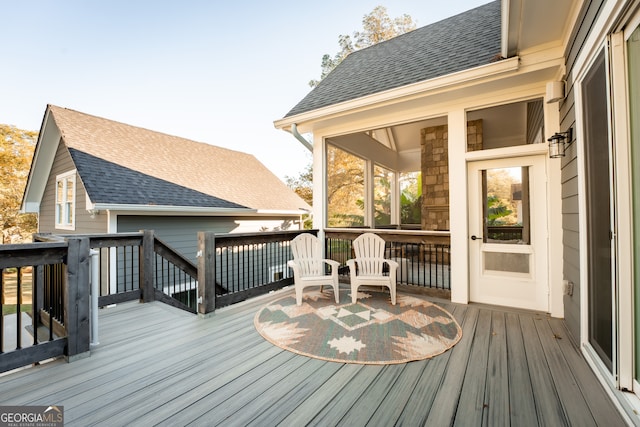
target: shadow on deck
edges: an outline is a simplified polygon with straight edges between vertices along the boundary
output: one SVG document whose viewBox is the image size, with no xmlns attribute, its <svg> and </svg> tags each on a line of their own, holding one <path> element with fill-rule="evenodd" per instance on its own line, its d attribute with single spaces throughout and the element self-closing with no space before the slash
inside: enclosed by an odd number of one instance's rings
<svg viewBox="0 0 640 427">
<path fill-rule="evenodd" d="M 0 405 L 64 405 L 65 425 L 226 425 L 377 425 L 544 425 L 599 425 L 616 426 L 626 424 L 570 339 L 563 321 L 543 314 L 471 305 L 456 305 L 444 300 L 432 299 L 453 314 L 463 328 L 463 338 L 453 349 L 429 360 L 386 366 L 343 364 L 312 359 L 282 350 L 265 341 L 254 329 L 253 320 L 256 311 L 275 296 L 269 295 L 219 310 L 209 318 L 201 318 L 157 302 L 145 304 L 127 303 L 100 311 L 100 345 L 91 351 L 91 357 L 69 363 L 59 360 L 0 376 Z"/>
</svg>

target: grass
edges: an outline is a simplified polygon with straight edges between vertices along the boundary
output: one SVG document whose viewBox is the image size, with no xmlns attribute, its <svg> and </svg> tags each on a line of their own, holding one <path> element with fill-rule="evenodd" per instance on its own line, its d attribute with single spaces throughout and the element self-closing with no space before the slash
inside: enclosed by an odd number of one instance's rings
<svg viewBox="0 0 640 427">
<path fill-rule="evenodd" d="M 3 316 L 13 314 L 15 314 L 17 310 L 17 305 L 13 304 L 8 304 L 6 305 L 2 305 L 2 314 Z M 21 312 L 30 312 L 32 309 L 32 305 L 30 304 L 24 304 L 20 306 Z"/>
</svg>

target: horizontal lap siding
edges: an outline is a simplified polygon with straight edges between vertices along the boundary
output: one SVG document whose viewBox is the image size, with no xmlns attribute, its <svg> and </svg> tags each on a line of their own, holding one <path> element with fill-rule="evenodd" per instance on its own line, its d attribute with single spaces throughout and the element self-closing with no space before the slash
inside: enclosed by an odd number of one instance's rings
<svg viewBox="0 0 640 427">
<path fill-rule="evenodd" d="M 153 230 L 158 237 L 170 246 L 178 251 L 194 263 L 197 262 L 196 255 L 198 242 L 197 235 L 198 231 L 211 231 L 217 233 L 227 233 L 235 227 L 233 218 L 189 217 L 125 216 L 118 216 L 118 232 L 137 232 L 141 230 Z"/>
<path fill-rule="evenodd" d="M 197 262 L 196 256 L 198 240 L 197 233 L 201 231 L 209 231 L 217 234 L 259 232 L 265 230 L 273 230 L 282 226 L 286 222 L 279 218 L 262 218 L 258 219 L 229 217 L 193 217 L 171 216 L 138 216 L 118 215 L 118 232 L 137 232 L 141 230 L 153 230 L 159 238 L 193 262 Z"/>
<path fill-rule="evenodd" d="M 52 167 L 45 188 L 41 202 L 38 223 L 38 231 L 42 233 L 71 234 L 79 234 L 102 233 L 107 232 L 107 215 L 103 213 L 92 218 L 86 209 L 87 197 L 85 188 L 80 177 L 76 174 L 75 222 L 75 230 L 59 229 L 55 229 L 55 209 L 56 177 L 75 169 L 75 165 L 63 141 L 61 141 L 58 147 Z"/>
<path fill-rule="evenodd" d="M 574 339 L 579 343 L 580 331 L 580 244 L 580 231 L 579 227 L 580 215 L 580 194 L 578 164 L 582 159 L 578 158 L 576 136 L 576 112 L 575 99 L 577 86 L 574 86 L 573 75 L 575 62 L 583 46 L 591 28 L 605 0 L 592 0 L 585 3 L 580 13 L 565 55 L 567 59 L 567 96 L 560 106 L 561 131 L 565 131 L 570 128 L 574 129 L 572 143 L 568 148 L 566 156 L 562 161 L 562 187 L 563 263 L 564 279 L 573 284 L 573 294 L 564 296 L 564 307 L 566 324 Z"/>
</svg>

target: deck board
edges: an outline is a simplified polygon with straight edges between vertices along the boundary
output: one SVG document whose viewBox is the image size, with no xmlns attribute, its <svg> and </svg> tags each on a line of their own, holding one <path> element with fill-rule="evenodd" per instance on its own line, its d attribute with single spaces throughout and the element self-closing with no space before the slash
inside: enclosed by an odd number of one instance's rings
<svg viewBox="0 0 640 427">
<path fill-rule="evenodd" d="M 100 311 L 100 343 L 87 358 L 68 363 L 60 360 L 0 376 L 0 405 L 63 405 L 66 426 L 185 425 L 203 426 L 268 425 L 475 425 L 624 425 L 624 421 L 578 350 L 569 338 L 563 322 L 542 314 L 475 305 L 464 306 L 433 299 L 454 315 L 463 329 L 463 339 L 450 350 L 431 359 L 404 364 L 380 366 L 337 363 L 308 358 L 279 349 L 266 341 L 254 330 L 253 319 L 260 307 L 280 295 L 269 295 L 216 311 L 211 317 L 201 318 L 157 302 L 146 304 L 128 303 Z"/>
<path fill-rule="evenodd" d="M 483 424 L 483 418 L 486 407 L 486 396 L 485 392 L 487 383 L 487 373 L 489 346 L 491 334 L 491 319 L 492 313 L 489 311 L 482 311 L 479 315 L 469 359 L 466 371 L 454 422 L 454 425 L 472 425 L 479 426 Z"/>
<path fill-rule="evenodd" d="M 485 403 L 486 407 L 484 412 L 483 425 L 494 426 L 510 426 L 510 417 L 509 382 L 505 317 L 503 312 L 493 312 L 492 317 L 489 354 L 487 368 L 487 378 Z"/>
<path fill-rule="evenodd" d="M 427 415 L 426 424 L 436 426 L 447 425 L 451 425 L 454 419 L 465 377 L 470 354 L 478 320 L 479 310 L 474 307 L 471 307 L 466 310 L 464 320 L 462 323 L 463 337 L 459 343 L 450 350 L 451 354 L 447 368 L 443 373 L 444 377 Z"/>
<path fill-rule="evenodd" d="M 548 362 L 545 358 L 545 356 L 540 339 L 537 334 L 534 322 L 539 322 L 541 318 L 527 317 L 521 317 L 521 325 L 525 342 L 525 349 L 527 357 L 528 369 L 530 374 L 538 418 L 540 425 L 567 425 L 568 421 L 565 416 L 553 379 L 549 370 Z"/>
<path fill-rule="evenodd" d="M 564 357 L 558 346 L 558 342 L 560 338 L 554 335 L 548 322 L 543 322 L 537 321 L 535 324 L 548 363 L 550 374 L 554 379 L 556 388 L 559 395 L 573 395 L 572 399 L 561 402 L 566 418 L 577 425 L 584 426 L 594 426 L 596 425 L 586 402 Z"/>
<path fill-rule="evenodd" d="M 519 316 L 513 313 L 505 313 L 508 354 L 509 385 L 513 385 L 517 384 L 517 387 L 509 387 L 509 391 L 510 413 L 509 418 L 512 426 L 538 426 L 538 420 L 529 370 L 527 364 L 527 355 L 525 350 Z"/>
</svg>

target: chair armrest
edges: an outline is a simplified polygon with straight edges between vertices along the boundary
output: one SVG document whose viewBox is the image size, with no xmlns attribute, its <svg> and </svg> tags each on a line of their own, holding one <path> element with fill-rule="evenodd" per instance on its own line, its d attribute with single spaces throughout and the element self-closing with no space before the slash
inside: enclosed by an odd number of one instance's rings
<svg viewBox="0 0 640 427">
<path fill-rule="evenodd" d="M 337 261 L 329 259 L 323 259 L 324 262 L 329 265 L 333 268 L 338 269 L 340 265 L 341 264 Z"/>
<path fill-rule="evenodd" d="M 384 261 L 388 263 L 390 267 L 394 267 L 397 268 L 399 267 L 399 263 L 394 260 L 388 259 L 384 259 Z"/>
</svg>

